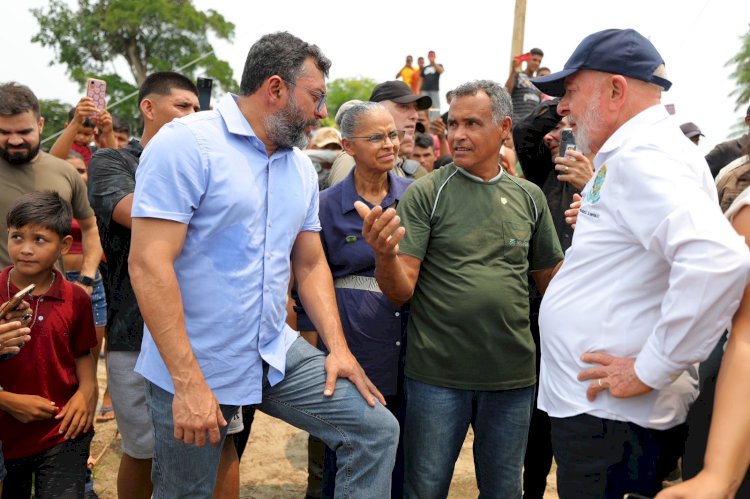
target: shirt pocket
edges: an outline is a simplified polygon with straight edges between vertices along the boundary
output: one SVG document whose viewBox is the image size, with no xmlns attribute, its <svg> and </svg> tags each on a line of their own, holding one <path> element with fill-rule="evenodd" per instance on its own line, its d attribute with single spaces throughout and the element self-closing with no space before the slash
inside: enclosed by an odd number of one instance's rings
<svg viewBox="0 0 750 499">
<path fill-rule="evenodd" d="M 532 231 L 530 224 L 517 221 L 505 221 L 503 224 L 503 256 L 506 261 L 511 264 L 522 264 L 527 261 Z"/>
</svg>

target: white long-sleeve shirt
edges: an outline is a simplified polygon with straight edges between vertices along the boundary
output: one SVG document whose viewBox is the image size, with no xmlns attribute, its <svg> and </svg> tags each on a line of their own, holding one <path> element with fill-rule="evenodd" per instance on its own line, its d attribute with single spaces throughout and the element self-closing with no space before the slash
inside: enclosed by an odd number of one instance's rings
<svg viewBox="0 0 750 499">
<path fill-rule="evenodd" d="M 706 358 L 736 311 L 750 272 L 750 255 L 742 237 L 738 236 L 719 209 L 716 190 L 708 168 L 695 145 L 686 139 L 661 105 L 646 109 L 623 125 L 608 139 L 594 159 L 595 174 L 584 189 L 582 203 L 571 248 L 567 251 L 565 262 L 547 290 L 540 312 L 542 358 L 538 406 L 554 417 L 568 417 L 584 413 L 603 418 L 632 422 L 647 428 L 666 429 L 684 422 L 689 406 L 697 395 L 697 371 L 694 365 Z M 585 352 L 603 352 L 619 357 L 636 357 L 635 372 L 642 381 L 654 389 L 649 394 L 623 399 L 614 398 L 609 392 L 602 392 L 590 403 L 585 393 L 591 381 L 577 381 L 577 374 L 592 366 L 579 360 Z"/>
</svg>

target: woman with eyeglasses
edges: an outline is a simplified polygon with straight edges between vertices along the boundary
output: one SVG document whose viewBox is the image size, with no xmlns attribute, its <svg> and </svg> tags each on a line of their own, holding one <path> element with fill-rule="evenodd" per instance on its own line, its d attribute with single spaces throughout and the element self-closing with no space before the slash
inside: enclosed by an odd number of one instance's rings
<svg viewBox="0 0 750 499">
<path fill-rule="evenodd" d="M 369 377 L 386 399 L 388 409 L 403 423 L 403 373 L 404 335 L 408 308 L 393 305 L 381 292 L 374 277 L 375 265 L 374 252 L 361 236 L 362 220 L 354 208 L 354 201 L 362 201 L 371 208 L 378 204 L 384 209 L 395 206 L 412 180 L 394 175 L 391 171 L 397 156 L 400 138 L 391 115 L 381 104 L 370 102 L 361 102 L 353 105 L 344 115 L 340 124 L 343 149 L 355 159 L 355 167 L 345 180 L 321 192 L 319 214 L 322 228 L 321 236 L 328 263 L 332 272 L 339 311 L 344 332 L 349 347 Z M 332 497 L 336 470 L 335 450 L 325 448 L 323 497 Z M 400 444 L 393 474 L 392 497 L 403 497 L 403 460 Z M 298 308 L 298 326 L 301 331 L 313 331 L 314 327 L 302 310 Z"/>
</svg>

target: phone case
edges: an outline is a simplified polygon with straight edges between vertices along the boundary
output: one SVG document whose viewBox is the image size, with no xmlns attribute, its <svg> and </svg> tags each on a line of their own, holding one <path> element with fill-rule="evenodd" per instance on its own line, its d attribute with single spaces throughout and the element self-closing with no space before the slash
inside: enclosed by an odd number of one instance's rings
<svg viewBox="0 0 750 499">
<path fill-rule="evenodd" d="M 26 296 L 32 292 L 35 287 L 34 283 L 30 285 L 23 289 L 19 291 L 12 297 L 7 301 L 5 306 L 0 309 L 0 318 L 5 316 L 9 312 L 15 310 L 18 305 Z"/>
<path fill-rule="evenodd" d="M 106 82 L 102 80 L 91 78 L 87 79 L 87 96 L 91 98 L 99 111 L 106 109 Z"/>
</svg>

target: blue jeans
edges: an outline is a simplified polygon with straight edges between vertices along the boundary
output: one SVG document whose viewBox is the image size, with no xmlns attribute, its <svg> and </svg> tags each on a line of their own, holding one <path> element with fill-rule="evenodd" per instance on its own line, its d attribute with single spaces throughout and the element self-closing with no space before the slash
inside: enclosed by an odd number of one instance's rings
<svg viewBox="0 0 750 499">
<path fill-rule="evenodd" d="M 423 499 L 446 498 L 456 462 L 470 423 L 474 430 L 473 454 L 480 497 L 512 499 L 521 497 L 521 475 L 534 396 L 534 387 L 497 391 L 476 391 L 447 388 L 423 383 L 407 377 L 406 383 L 405 464 L 405 497 Z"/>
<path fill-rule="evenodd" d="M 100 273 L 97 269 L 95 276 L 91 298 L 92 310 L 95 326 L 98 328 L 107 326 L 107 304 L 105 291 L 102 278 Z M 80 275 L 80 271 L 66 271 L 66 279 L 72 282 L 76 282 Z"/>
<path fill-rule="evenodd" d="M 263 398 L 257 409 L 318 437 L 336 451 L 339 467 L 336 476 L 335 496 L 345 498 L 376 497 L 390 497 L 391 477 L 398 441 L 399 426 L 395 418 L 379 402 L 374 408 L 369 406 L 352 383 L 344 379 L 338 379 L 333 397 L 324 397 L 323 392 L 325 383 L 324 354 L 299 337 L 287 352 L 285 377 L 280 383 L 271 387 L 264 375 Z M 147 382 L 150 391 L 149 402 L 155 433 L 155 447 L 152 474 L 154 486 L 154 498 L 212 497 L 221 448 L 188 446 L 174 439 L 171 405 L 172 395 Z M 221 406 L 226 419 L 237 411 L 237 406 Z M 226 427 L 222 431 L 222 440 L 225 436 Z"/>
</svg>

